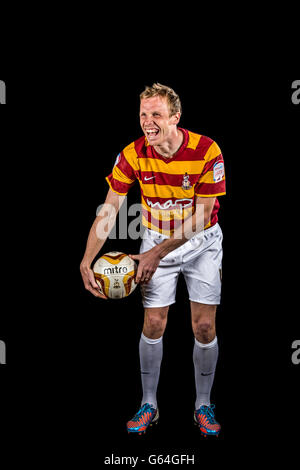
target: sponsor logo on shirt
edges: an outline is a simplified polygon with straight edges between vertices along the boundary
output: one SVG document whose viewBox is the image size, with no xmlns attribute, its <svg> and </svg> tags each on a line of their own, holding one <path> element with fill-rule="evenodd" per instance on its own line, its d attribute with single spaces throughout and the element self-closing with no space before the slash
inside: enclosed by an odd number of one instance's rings
<svg viewBox="0 0 300 470">
<path fill-rule="evenodd" d="M 217 162 L 219 163 L 215 163 L 215 164 L 213 167 L 213 179 L 215 183 L 222 181 L 224 174 L 224 163 L 222 162 Z"/>
<path fill-rule="evenodd" d="M 171 199 L 166 201 L 162 204 L 158 202 L 153 203 L 153 202 L 148 199 L 147 200 L 148 207 L 149 206 L 153 208 L 157 208 L 163 210 L 178 208 L 182 209 L 191 206 L 193 202 L 193 199 L 186 198 L 184 199 L 177 199 L 173 202 Z"/>
</svg>

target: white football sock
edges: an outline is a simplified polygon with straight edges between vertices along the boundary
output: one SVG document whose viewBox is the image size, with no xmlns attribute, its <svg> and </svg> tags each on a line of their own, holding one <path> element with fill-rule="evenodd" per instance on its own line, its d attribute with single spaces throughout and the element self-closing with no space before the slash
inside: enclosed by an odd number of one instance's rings
<svg viewBox="0 0 300 470">
<path fill-rule="evenodd" d="M 157 402 L 156 395 L 160 372 L 160 369 L 163 351 L 163 346 L 162 337 L 155 339 L 146 338 L 142 332 L 139 347 L 140 360 L 141 372 L 141 376 L 143 392 L 142 404 L 147 403 L 152 404 L 157 409 Z"/>
<path fill-rule="evenodd" d="M 210 394 L 214 379 L 215 371 L 218 355 L 218 346 L 217 337 L 215 337 L 213 341 L 207 344 L 202 344 L 195 338 L 193 357 L 195 374 L 196 394 L 195 410 L 199 409 L 201 405 L 210 405 Z"/>
</svg>

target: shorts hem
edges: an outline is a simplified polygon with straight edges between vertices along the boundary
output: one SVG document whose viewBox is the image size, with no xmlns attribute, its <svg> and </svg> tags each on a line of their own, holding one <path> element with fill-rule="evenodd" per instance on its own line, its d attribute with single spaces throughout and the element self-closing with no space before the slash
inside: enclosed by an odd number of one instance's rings
<svg viewBox="0 0 300 470">
<path fill-rule="evenodd" d="M 143 303 L 143 307 L 146 308 L 160 308 L 169 306 L 177 302 L 175 301 L 177 300 L 173 301 L 173 302 L 161 305 L 162 304 L 158 305 L 146 305 L 142 302 Z"/>
<path fill-rule="evenodd" d="M 198 299 L 197 300 L 189 298 L 189 300 L 196 303 L 200 303 L 206 305 L 219 305 L 221 304 L 221 300 L 219 298 L 219 300 L 215 302 L 211 301 L 206 301 L 208 300 L 203 301 Z"/>
</svg>

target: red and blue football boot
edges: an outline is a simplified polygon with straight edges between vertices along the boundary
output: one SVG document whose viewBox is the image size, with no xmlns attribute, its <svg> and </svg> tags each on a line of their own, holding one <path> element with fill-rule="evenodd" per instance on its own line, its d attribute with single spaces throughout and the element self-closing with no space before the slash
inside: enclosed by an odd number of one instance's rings
<svg viewBox="0 0 300 470">
<path fill-rule="evenodd" d="M 153 425 L 151 424 L 157 423 L 159 416 L 158 409 L 156 409 L 151 405 L 149 403 L 145 403 L 131 420 L 127 422 L 127 429 L 128 433 L 137 433 L 140 435 L 145 433 L 148 427 Z"/>
<path fill-rule="evenodd" d="M 203 436 L 218 436 L 220 432 L 221 428 L 220 424 L 215 420 L 214 411 L 215 405 L 206 406 L 208 405 L 202 405 L 199 409 L 194 411 L 194 420 L 196 425 L 198 425 L 201 432 Z"/>
</svg>

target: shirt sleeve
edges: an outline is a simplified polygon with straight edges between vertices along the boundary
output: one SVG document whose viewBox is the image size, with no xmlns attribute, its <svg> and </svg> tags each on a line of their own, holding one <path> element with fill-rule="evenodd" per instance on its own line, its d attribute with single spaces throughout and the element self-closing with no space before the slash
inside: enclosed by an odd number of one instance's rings
<svg viewBox="0 0 300 470">
<path fill-rule="evenodd" d="M 225 177 L 225 172 L 224 161 L 223 156 L 219 147 L 214 141 L 209 148 L 204 158 L 206 162 L 204 166 L 203 170 L 198 181 L 195 186 L 195 195 L 202 197 L 214 197 L 224 195 L 226 194 Z"/>
<path fill-rule="evenodd" d="M 120 195 L 127 195 L 128 191 L 133 185 L 136 179 L 136 175 L 134 170 L 125 155 L 123 150 L 117 157 L 112 171 L 106 178 L 106 180 L 113 191 Z"/>
</svg>

